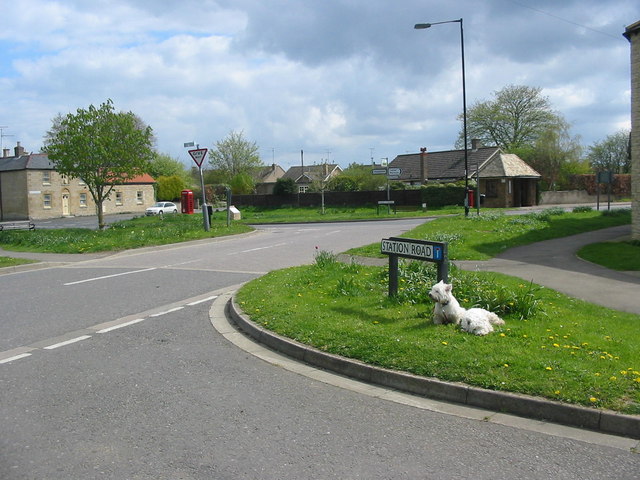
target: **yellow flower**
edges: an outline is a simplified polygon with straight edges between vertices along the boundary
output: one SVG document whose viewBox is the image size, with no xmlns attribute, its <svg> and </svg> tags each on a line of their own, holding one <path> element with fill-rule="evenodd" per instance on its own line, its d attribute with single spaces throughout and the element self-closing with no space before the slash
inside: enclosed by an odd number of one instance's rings
<svg viewBox="0 0 640 480">
<path fill-rule="evenodd" d="M 611 376 L 609 379 L 609 380 L 614 381 L 618 380 L 617 379 L 617 377 L 615 376 Z"/>
<path fill-rule="evenodd" d="M 636 382 L 640 383 L 640 377 L 638 377 L 634 379 L 634 382 Z"/>
<path fill-rule="evenodd" d="M 548 366 L 544 368 L 546 369 L 545 370 L 551 371 L 552 369 L 553 371 L 552 367 Z"/>
<path fill-rule="evenodd" d="M 552 345 L 557 348 L 559 347 L 559 344 L 555 343 Z"/>
<path fill-rule="evenodd" d="M 509 367 L 509 364 L 506 363 L 502 365 L 505 367 Z"/>
<path fill-rule="evenodd" d="M 598 377 L 601 375 L 601 374 L 597 372 L 598 373 L 593 374 Z"/>
<path fill-rule="evenodd" d="M 505 337 L 505 334 L 504 333 L 500 333 L 499 336 L 501 337 Z"/>
<path fill-rule="evenodd" d="M 444 344 L 445 346 L 448 345 L 448 342 L 444 341 L 441 342 L 443 346 Z"/>
<path fill-rule="evenodd" d="M 559 395 L 561 393 L 560 390 L 556 390 L 554 393 L 555 395 Z"/>
<path fill-rule="evenodd" d="M 597 402 L 598 399 L 595 397 L 591 397 L 590 396 L 589 401 L 593 403 L 596 402 Z"/>
</svg>

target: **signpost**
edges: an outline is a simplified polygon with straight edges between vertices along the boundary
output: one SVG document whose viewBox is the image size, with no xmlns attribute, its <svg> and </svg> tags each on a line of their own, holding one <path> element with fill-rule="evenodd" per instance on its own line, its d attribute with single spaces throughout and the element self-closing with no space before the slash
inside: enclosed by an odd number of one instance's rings
<svg viewBox="0 0 640 480">
<path fill-rule="evenodd" d="M 448 283 L 448 244 L 445 242 L 434 242 L 414 239 L 395 237 L 381 240 L 381 253 L 389 256 L 389 296 L 396 296 L 398 288 L 398 258 L 400 257 L 437 263 L 438 279 Z"/>
<path fill-rule="evenodd" d="M 206 196 L 205 192 L 202 168 L 202 164 L 207 153 L 209 149 L 203 148 L 204 149 L 197 148 L 189 151 L 188 152 L 198 167 L 199 169 L 202 193 L 202 206 L 203 220 L 204 230 L 208 232 L 210 228 L 208 207 L 206 203 Z"/>
</svg>

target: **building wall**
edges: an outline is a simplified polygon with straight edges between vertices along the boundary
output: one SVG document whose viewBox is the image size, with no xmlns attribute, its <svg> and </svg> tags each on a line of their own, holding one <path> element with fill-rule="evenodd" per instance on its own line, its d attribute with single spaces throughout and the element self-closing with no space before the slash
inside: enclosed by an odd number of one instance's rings
<svg viewBox="0 0 640 480">
<path fill-rule="evenodd" d="M 20 196 L 25 199 L 22 203 L 28 203 L 28 215 L 21 217 L 35 220 L 67 216 L 75 216 L 96 215 L 96 208 L 88 188 L 79 179 L 68 179 L 53 170 L 29 170 L 20 172 L 27 175 L 27 186 L 15 194 L 17 200 Z M 108 214 L 115 213 L 143 213 L 147 207 L 155 202 L 154 186 L 146 184 L 127 184 L 116 186 L 110 197 L 103 205 L 103 212 Z M 23 197 L 26 190 L 28 197 Z M 137 192 L 141 192 L 140 197 Z"/>
<path fill-rule="evenodd" d="M 632 168 L 631 177 L 632 201 L 632 237 L 640 241 L 640 31 L 637 27 L 634 32 L 629 34 L 629 39 L 631 47 L 631 53 L 630 57 L 631 65 L 631 124 L 632 128 L 631 133 Z"/>
<path fill-rule="evenodd" d="M 17 220 L 24 220 L 29 218 L 27 198 L 24 193 L 27 189 L 27 172 L 23 170 L 19 171 L 0 172 L 0 187 L 2 215 L 1 218 L 4 221 Z"/>
</svg>

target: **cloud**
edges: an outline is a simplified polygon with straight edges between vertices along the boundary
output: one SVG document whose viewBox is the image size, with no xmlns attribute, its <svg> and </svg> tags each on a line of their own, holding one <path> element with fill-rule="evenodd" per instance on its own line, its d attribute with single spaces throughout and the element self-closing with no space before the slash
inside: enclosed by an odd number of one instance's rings
<svg viewBox="0 0 640 480">
<path fill-rule="evenodd" d="M 565 115 L 588 145 L 619 129 L 629 118 L 629 43 L 621 36 L 624 26 L 638 19 L 634 0 L 584 1 L 503 0 L 442 2 L 431 0 L 336 0 L 332 1 L 238 0 L 114 0 L 107 2 L 23 0 L 3 7 L 6 21 L 0 34 L 0 46 L 5 54 L 0 61 L 0 123 L 28 149 L 38 149 L 54 115 L 112 99 L 118 109 L 134 111 L 155 129 L 159 150 L 190 162 L 181 144 L 192 140 L 209 147 L 235 129 L 259 145 L 266 159 L 286 166 L 298 162 L 301 148 L 313 163 L 329 157 L 345 166 L 352 162 L 368 163 L 371 157 L 390 157 L 426 146 L 431 150 L 452 148 L 461 126 L 458 117 L 462 109 L 460 24 L 440 24 L 426 30 L 413 30 L 414 23 L 464 19 L 467 100 L 469 105 L 512 83 L 541 87 L 558 111 Z"/>
</svg>

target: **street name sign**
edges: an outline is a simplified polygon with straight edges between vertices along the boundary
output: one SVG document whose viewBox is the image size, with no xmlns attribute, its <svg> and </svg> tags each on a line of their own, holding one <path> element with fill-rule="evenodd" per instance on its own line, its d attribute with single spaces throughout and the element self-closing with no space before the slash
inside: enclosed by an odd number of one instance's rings
<svg viewBox="0 0 640 480">
<path fill-rule="evenodd" d="M 189 150 L 188 152 L 194 161 L 198 166 L 198 167 L 202 167 L 201 166 L 205 157 L 207 153 L 208 149 L 204 148 L 202 149 L 197 149 Z"/>
<path fill-rule="evenodd" d="M 387 174 L 387 168 L 376 168 L 378 169 L 373 169 L 372 172 L 373 175 L 383 175 Z"/>
<path fill-rule="evenodd" d="M 400 176 L 402 171 L 401 168 L 394 167 L 390 167 L 389 169 L 388 167 L 388 175 L 391 176 Z"/>
<path fill-rule="evenodd" d="M 413 239 L 395 238 L 394 237 L 387 239 L 382 239 L 381 244 L 381 253 L 386 254 L 392 254 L 404 257 L 435 262 L 443 260 L 444 245 L 439 242 L 432 242 Z"/>
</svg>

